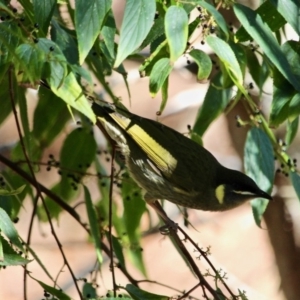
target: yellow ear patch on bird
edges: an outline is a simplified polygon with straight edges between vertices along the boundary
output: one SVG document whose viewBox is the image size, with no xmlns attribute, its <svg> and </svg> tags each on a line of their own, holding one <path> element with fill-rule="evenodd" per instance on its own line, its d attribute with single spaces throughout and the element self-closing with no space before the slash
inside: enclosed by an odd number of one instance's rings
<svg viewBox="0 0 300 300">
<path fill-rule="evenodd" d="M 216 188 L 215 193 L 215 195 L 219 203 L 222 204 L 224 203 L 225 189 L 225 185 L 220 185 Z"/>
</svg>

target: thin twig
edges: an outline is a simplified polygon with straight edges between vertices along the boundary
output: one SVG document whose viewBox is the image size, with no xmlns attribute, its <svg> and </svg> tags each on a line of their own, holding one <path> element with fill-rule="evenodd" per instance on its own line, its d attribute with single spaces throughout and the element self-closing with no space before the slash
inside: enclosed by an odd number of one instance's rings
<svg viewBox="0 0 300 300">
<path fill-rule="evenodd" d="M 37 205 L 39 197 L 39 195 L 37 194 L 34 200 L 34 205 L 31 216 L 30 221 L 26 243 L 27 247 L 29 247 L 31 242 L 31 237 L 33 225 L 34 218 L 36 214 Z M 27 281 L 27 264 L 25 264 L 24 269 L 24 275 L 23 273 L 24 279 L 24 295 L 28 294 L 27 293 L 26 291 Z M 27 249 L 26 247 L 26 256 L 27 254 Z M 23 298 L 26 300 L 26 296 Z"/>
<path fill-rule="evenodd" d="M 189 296 L 191 292 L 192 292 L 196 289 L 201 285 L 200 281 L 198 284 L 193 287 L 188 291 L 183 294 L 182 296 L 175 300 L 180 300 L 185 298 Z"/>
<path fill-rule="evenodd" d="M 185 239 L 189 240 L 192 245 L 196 248 L 209 265 L 215 273 L 218 278 L 222 283 L 226 289 L 234 299 L 238 298 L 234 294 L 230 289 L 226 283 L 223 279 L 219 274 L 219 273 L 214 266 L 207 256 L 207 254 L 197 245 L 183 229 L 179 226 L 176 228 L 183 234 Z"/>
<path fill-rule="evenodd" d="M 113 191 L 114 168 L 115 148 L 114 146 L 112 150 L 111 169 L 111 173 L 110 178 L 111 178 L 109 194 L 109 235 L 110 255 L 110 265 L 112 274 L 113 288 L 114 297 L 117 297 L 117 292 L 116 294 L 117 287 L 115 279 L 114 261 L 113 259 L 114 253 L 113 249 L 112 236 L 112 218 L 113 210 L 112 205 L 113 201 L 112 197 Z"/>
<path fill-rule="evenodd" d="M 159 214 L 165 223 L 169 228 L 170 235 L 174 240 L 174 241 L 177 245 L 189 263 L 199 280 L 201 286 L 204 286 L 211 294 L 216 300 L 221 300 L 221 299 L 217 293 L 210 285 L 204 277 L 193 259 L 180 238 L 177 233 L 177 225 L 171 220 L 168 217 L 158 201 L 154 201 L 156 202 L 148 202 L 149 205 L 154 208 L 157 213 Z M 175 225 L 175 228 L 171 225 Z"/>
</svg>

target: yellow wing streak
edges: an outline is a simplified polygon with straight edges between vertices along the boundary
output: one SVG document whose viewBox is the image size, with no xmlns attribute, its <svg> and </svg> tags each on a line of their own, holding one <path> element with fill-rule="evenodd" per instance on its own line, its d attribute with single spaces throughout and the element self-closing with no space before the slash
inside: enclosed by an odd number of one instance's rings
<svg viewBox="0 0 300 300">
<path fill-rule="evenodd" d="M 130 126 L 131 120 L 122 116 L 114 114 L 109 115 L 114 119 L 116 123 L 128 132 L 128 133 L 134 140 L 143 150 L 153 162 L 157 165 L 159 169 L 165 172 L 171 173 L 175 169 L 177 164 L 177 160 L 172 156 L 170 152 L 163 147 L 156 141 L 142 128 L 136 124 Z"/>
</svg>

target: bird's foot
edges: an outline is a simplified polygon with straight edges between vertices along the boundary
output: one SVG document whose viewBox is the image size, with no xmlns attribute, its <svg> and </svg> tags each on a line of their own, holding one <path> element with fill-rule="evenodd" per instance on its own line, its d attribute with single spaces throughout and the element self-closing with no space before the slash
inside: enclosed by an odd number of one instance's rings
<svg viewBox="0 0 300 300">
<path fill-rule="evenodd" d="M 166 224 L 160 227 L 159 230 L 162 235 L 169 235 L 171 230 L 172 231 L 177 232 L 178 228 L 178 224 L 171 220 L 171 219 L 167 219 L 169 220 L 164 222 L 166 222 Z"/>
</svg>

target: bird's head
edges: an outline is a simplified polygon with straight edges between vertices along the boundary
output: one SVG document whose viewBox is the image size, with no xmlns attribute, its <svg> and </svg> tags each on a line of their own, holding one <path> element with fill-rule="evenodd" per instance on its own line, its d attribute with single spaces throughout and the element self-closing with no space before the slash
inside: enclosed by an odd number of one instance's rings
<svg viewBox="0 0 300 300">
<path fill-rule="evenodd" d="M 256 198 L 262 198 L 272 200 L 272 197 L 267 193 L 260 189 L 254 181 L 254 180 L 249 177 L 241 172 L 225 168 L 221 166 L 217 174 L 217 182 L 215 191 L 215 195 L 220 205 L 224 206 L 224 210 L 226 210 L 239 205 L 248 200 Z"/>
</svg>

